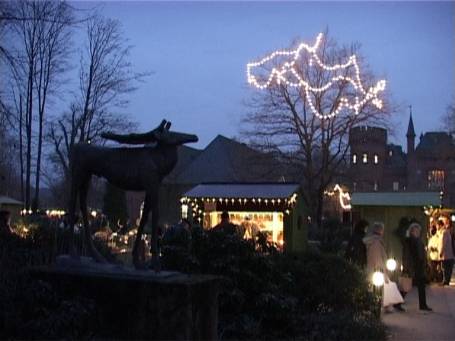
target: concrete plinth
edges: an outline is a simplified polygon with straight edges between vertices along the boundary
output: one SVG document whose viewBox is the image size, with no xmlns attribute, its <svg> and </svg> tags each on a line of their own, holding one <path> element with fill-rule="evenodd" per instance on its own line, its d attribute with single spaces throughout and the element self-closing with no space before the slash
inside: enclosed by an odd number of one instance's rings
<svg viewBox="0 0 455 341">
<path fill-rule="evenodd" d="M 32 270 L 35 277 L 50 282 L 57 291 L 68 297 L 86 297 L 94 300 L 97 308 L 97 321 L 99 325 L 97 337 L 110 338 L 167 340 L 217 340 L 219 277 L 206 275 L 187 275 L 175 272 L 138 271 L 130 268 L 111 265 L 99 265 L 85 259 L 78 265 L 64 259 L 58 265 L 36 268 Z"/>
</svg>

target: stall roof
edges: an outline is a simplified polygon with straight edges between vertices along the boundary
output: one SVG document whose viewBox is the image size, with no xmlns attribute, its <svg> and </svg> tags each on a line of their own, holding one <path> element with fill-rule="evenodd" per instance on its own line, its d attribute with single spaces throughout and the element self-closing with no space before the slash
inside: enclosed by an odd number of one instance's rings
<svg viewBox="0 0 455 341">
<path fill-rule="evenodd" d="M 351 204 L 354 206 L 420 206 L 431 205 L 435 206 L 440 205 L 441 201 L 439 192 L 356 192 L 351 195 Z"/>
<path fill-rule="evenodd" d="M 22 202 L 6 196 L 0 195 L 0 205 L 20 205 L 24 204 Z"/>
<path fill-rule="evenodd" d="M 211 198 L 284 198 L 288 198 L 298 191 L 299 185 L 295 183 L 215 183 L 210 184 L 200 184 L 185 193 L 184 196 L 194 198 L 210 197 Z"/>
</svg>

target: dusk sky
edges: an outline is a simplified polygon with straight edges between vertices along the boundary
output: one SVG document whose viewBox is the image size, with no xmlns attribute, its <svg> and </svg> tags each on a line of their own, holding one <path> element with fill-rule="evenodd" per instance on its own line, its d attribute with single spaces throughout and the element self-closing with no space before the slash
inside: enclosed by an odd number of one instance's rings
<svg viewBox="0 0 455 341">
<path fill-rule="evenodd" d="M 137 71 L 152 71 L 153 73 L 132 97 L 127 111 L 143 130 L 150 130 L 163 118 L 171 120 L 176 130 L 197 134 L 201 141 L 193 146 L 203 148 L 218 134 L 234 137 L 239 134 L 242 118 L 248 109 L 243 104 L 251 95 L 254 90 L 246 83 L 246 64 L 277 49 L 288 48 L 295 38 L 313 44 L 317 34 L 328 27 L 330 35 L 342 44 L 357 42 L 362 44 L 361 52 L 378 78 L 386 77 L 394 101 L 403 107 L 395 120 L 400 124 L 395 142 L 403 144 L 409 112 L 407 106 L 412 103 L 414 120 L 417 136 L 423 131 L 436 130 L 441 127 L 440 118 L 448 105 L 455 100 L 455 18 L 455 2 L 281 2 L 196 2 L 104 2 L 102 11 L 106 16 L 119 19 L 123 25 L 125 35 L 134 46 L 131 58 Z M 88 7 L 87 3 L 76 3 L 76 7 Z"/>
</svg>

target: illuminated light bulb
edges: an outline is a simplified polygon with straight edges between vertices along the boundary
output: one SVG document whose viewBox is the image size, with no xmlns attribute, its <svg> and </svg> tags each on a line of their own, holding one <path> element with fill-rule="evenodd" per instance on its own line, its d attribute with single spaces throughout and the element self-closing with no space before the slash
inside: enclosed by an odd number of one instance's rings
<svg viewBox="0 0 455 341">
<path fill-rule="evenodd" d="M 378 271 L 377 271 L 373 273 L 372 278 L 372 282 L 374 286 L 379 287 L 383 286 L 384 284 L 384 275 L 382 272 Z"/>
<path fill-rule="evenodd" d="M 359 115 L 359 109 L 372 99 L 371 103 L 379 109 L 382 109 L 382 102 L 377 97 L 379 92 L 384 91 L 386 86 L 386 80 L 379 80 L 374 87 L 371 87 L 366 91 L 363 86 L 360 77 L 360 71 L 355 54 L 350 56 L 346 63 L 329 66 L 324 64 L 319 58 L 317 54 L 317 50 L 322 39 L 322 33 L 317 36 L 315 44 L 312 47 L 304 43 L 300 44 L 297 49 L 290 51 L 276 51 L 257 62 L 252 62 L 247 64 L 247 77 L 248 83 L 262 90 L 270 86 L 275 81 L 279 86 L 282 82 L 292 87 L 299 87 L 305 89 L 305 95 L 311 110 L 318 118 L 323 119 L 333 118 L 345 108 L 353 111 L 355 115 Z M 354 88 L 362 94 L 363 98 L 361 101 L 358 96 L 354 96 L 354 104 L 350 104 L 346 98 L 338 103 L 331 114 L 321 114 L 315 107 L 311 100 L 310 92 L 323 92 L 330 88 L 334 81 L 341 81 L 348 81 Z M 314 87 L 302 78 L 294 68 L 295 63 L 300 59 L 302 50 L 306 50 L 310 54 L 309 65 L 311 66 L 315 63 L 324 70 L 329 71 L 334 71 L 354 67 L 355 79 L 345 76 L 338 75 L 333 77 L 329 82 L 321 87 Z M 274 67 L 266 81 L 261 83 L 251 72 L 251 68 L 261 66 L 277 56 L 293 56 L 292 62 L 286 62 L 278 69 Z M 292 74 L 297 80 L 297 82 L 291 82 L 286 77 L 286 73 Z"/>
<path fill-rule="evenodd" d="M 393 259 L 388 259 L 386 263 L 386 266 L 389 271 L 395 271 L 397 267 L 397 262 Z"/>
</svg>

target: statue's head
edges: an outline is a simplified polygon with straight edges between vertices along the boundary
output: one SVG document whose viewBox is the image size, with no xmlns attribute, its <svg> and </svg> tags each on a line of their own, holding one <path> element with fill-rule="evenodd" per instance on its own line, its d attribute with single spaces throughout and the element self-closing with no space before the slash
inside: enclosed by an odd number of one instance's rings
<svg viewBox="0 0 455 341">
<path fill-rule="evenodd" d="M 152 131 L 152 135 L 154 136 L 156 142 L 160 145 L 182 145 L 188 143 L 197 142 L 198 138 L 196 135 L 183 133 L 172 131 L 170 132 L 171 122 L 163 120 L 157 128 Z M 155 141 L 150 141 L 153 142 Z"/>
<path fill-rule="evenodd" d="M 188 134 L 171 131 L 170 132 L 171 122 L 163 120 L 160 125 L 156 128 L 146 133 L 142 133 L 136 134 L 137 133 L 123 135 L 121 134 L 116 134 L 109 132 L 105 132 L 100 135 L 104 138 L 115 141 L 120 143 L 131 144 L 141 144 L 148 145 L 146 144 L 169 145 L 181 145 L 186 143 L 197 142 L 198 140 L 198 136 L 192 134 Z"/>
</svg>

